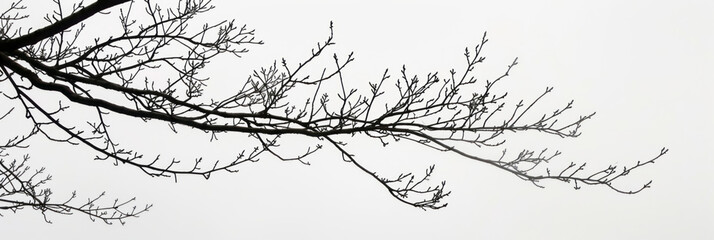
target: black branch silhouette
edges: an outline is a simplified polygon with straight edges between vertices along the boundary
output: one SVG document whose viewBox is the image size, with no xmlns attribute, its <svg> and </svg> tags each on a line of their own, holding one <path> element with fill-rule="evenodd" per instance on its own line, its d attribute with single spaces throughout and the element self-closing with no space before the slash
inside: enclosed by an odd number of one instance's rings
<svg viewBox="0 0 714 240">
<path fill-rule="evenodd" d="M 7 160 L 10 151 L 19 148 L 27 148 L 26 141 L 42 131 L 40 126 L 48 123 L 38 123 L 27 134 L 13 137 L 0 146 L 0 210 L 15 212 L 24 208 L 29 208 L 40 211 L 46 222 L 51 223 L 46 213 L 54 213 L 68 215 L 75 213 L 80 213 L 89 216 L 92 221 L 99 220 L 111 225 L 115 222 L 123 224 L 127 218 L 135 217 L 151 208 L 151 204 L 141 208 L 132 205 L 136 198 L 121 201 L 116 198 L 111 204 L 105 203 L 105 192 L 83 202 L 77 198 L 77 193 L 73 192 L 64 201 L 53 201 L 52 197 L 53 193 L 50 188 L 43 188 L 46 183 L 51 180 L 51 176 L 45 174 L 45 167 L 35 171 L 27 165 L 30 155 L 23 155 L 21 160 Z M 0 116 L 0 120 L 6 118 L 15 108 L 11 108 L 4 115 Z M 3 216 L 1 211 L 0 216 Z"/>
<path fill-rule="evenodd" d="M 518 62 L 516 57 L 499 76 L 487 80 L 475 78 L 476 67 L 484 61 L 483 50 L 488 41 L 485 32 L 481 41 L 464 52 L 465 66 L 442 75 L 435 72 L 422 76 L 408 74 L 406 66 L 396 73 L 386 69 L 381 78 L 359 89 L 349 88 L 343 70 L 355 60 L 353 54 L 339 55 L 330 51 L 335 43 L 332 22 L 327 38 L 317 43 L 303 60 L 293 62 L 283 59 L 253 72 L 230 96 L 218 99 L 203 96 L 210 78 L 200 74 L 210 60 L 222 55 L 242 56 L 250 46 L 264 44 L 253 36 L 255 31 L 233 21 L 193 24 L 197 17 L 213 9 L 209 0 L 178 0 L 172 7 L 165 8 L 150 1 L 101 0 L 85 6 L 80 3 L 68 8 L 56 0 L 57 10 L 45 17 L 48 25 L 39 29 L 24 30 L 14 24 L 26 18 L 22 1 L 14 2 L 0 17 L 0 80 L 5 98 L 21 104 L 28 120 L 34 123 L 33 135 L 38 133 L 53 141 L 85 145 L 97 152 L 96 160 L 112 160 L 115 164 L 134 167 L 152 176 L 177 177 L 181 175 L 200 175 L 208 179 L 214 172 L 234 172 L 241 163 L 257 161 L 265 155 L 283 160 L 310 164 L 305 158 L 327 145 L 339 151 L 343 159 L 375 179 L 396 199 L 406 204 L 424 209 L 436 209 L 447 206 L 441 201 L 451 193 L 445 189 L 446 183 L 429 184 L 435 166 L 429 167 L 423 174 L 407 172 L 392 178 L 385 177 L 365 167 L 340 137 L 362 135 L 386 145 L 401 140 L 407 140 L 435 150 L 455 153 L 463 157 L 493 166 L 539 186 L 542 180 L 556 180 L 572 184 L 577 189 L 584 185 L 604 185 L 620 193 L 636 193 L 648 187 L 650 182 L 632 190 L 615 185 L 616 180 L 645 165 L 652 163 L 668 151 L 663 149 L 651 159 L 628 166 L 611 166 L 602 170 L 587 170 L 585 164 L 572 163 L 563 169 L 553 170 L 545 164 L 558 155 L 559 151 L 523 151 L 514 157 L 508 157 L 505 150 L 500 158 L 488 158 L 468 149 L 502 147 L 506 133 L 534 132 L 566 138 L 579 137 L 581 124 L 592 117 L 594 113 L 569 119 L 565 116 L 573 107 L 572 101 L 548 113 L 535 113 L 532 108 L 554 88 L 547 88 L 534 100 L 507 106 L 505 93 L 494 92 L 494 87 L 507 78 Z M 180 128 L 197 129 L 210 135 L 212 141 L 221 133 L 244 134 L 258 144 L 247 148 L 233 159 L 207 162 L 200 158 L 188 161 L 158 157 L 147 157 L 136 151 L 124 148 L 112 138 L 106 118 L 110 113 L 152 121 L 166 122 L 175 133 Z M 128 203 L 116 204 L 108 208 L 57 207 L 37 200 L 43 192 L 29 191 L 34 186 L 19 169 L 23 162 L 8 165 L 4 171 L 6 182 L 18 181 L 28 186 L 8 190 L 31 197 L 27 205 L 56 212 L 79 211 L 104 220 L 115 219 L 92 211 L 99 209 L 115 210 L 119 217 L 134 216 L 142 211 L 128 213 L 117 210 Z M 81 44 L 89 18 L 111 9 L 118 17 L 121 27 L 116 34 L 96 36 L 90 43 Z M 316 141 L 300 154 L 282 154 L 280 142 L 283 135 L 301 135 Z M 91 109 L 95 114 L 84 122 L 60 121 L 58 116 L 71 108 Z M 51 92 L 62 97 L 58 105 L 50 105 L 36 99 Z M 25 137 L 19 137 L 9 143 L 21 142 Z M 50 128 L 64 133 L 48 133 Z"/>
</svg>

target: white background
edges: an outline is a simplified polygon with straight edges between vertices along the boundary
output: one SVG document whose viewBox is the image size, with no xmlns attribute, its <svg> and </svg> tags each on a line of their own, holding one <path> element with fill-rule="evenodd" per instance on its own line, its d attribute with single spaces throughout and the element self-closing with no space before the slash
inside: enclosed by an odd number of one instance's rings
<svg viewBox="0 0 714 240">
<path fill-rule="evenodd" d="M 534 97 L 549 85 L 556 89 L 543 105 L 558 107 L 575 98 L 575 115 L 598 111 L 594 119 L 584 124 L 581 138 L 564 140 L 551 136 L 529 136 L 506 143 L 516 151 L 524 148 L 556 147 L 564 152 L 558 161 L 590 162 L 594 165 L 629 164 L 655 156 L 663 146 L 671 151 L 658 162 L 634 172 L 620 184 L 633 187 L 653 179 L 653 187 L 637 195 L 621 195 L 603 187 L 587 186 L 580 190 L 553 181 L 543 190 L 497 169 L 451 155 L 420 148 L 371 148 L 372 142 L 355 142 L 351 146 L 368 150 L 357 152 L 357 157 L 373 162 L 410 159 L 428 160 L 438 164 L 436 182 L 446 179 L 452 192 L 447 209 L 424 211 L 398 203 L 377 183 L 328 149 L 310 159 L 311 167 L 269 158 L 243 166 L 237 174 L 220 173 L 207 181 L 199 177 L 185 177 L 174 180 L 151 178 L 128 166 L 114 166 L 109 162 L 92 161 L 92 154 L 84 148 L 37 141 L 32 144 L 33 167 L 46 166 L 54 176 L 52 184 L 59 197 L 76 189 L 84 198 L 105 190 L 109 196 L 123 198 L 136 195 L 138 203 L 154 203 L 151 211 L 121 227 L 93 223 L 83 216 L 49 216 L 54 223 L 47 225 L 36 211 L 26 210 L 0 218 L 0 236 L 5 239 L 339 239 L 714 239 L 714 204 L 712 148 L 714 71 L 714 3 L 709 1 L 493 1 L 269 1 L 216 1 L 210 19 L 234 18 L 257 30 L 257 37 L 265 41 L 242 58 L 216 64 L 211 72 L 215 79 L 244 79 L 253 67 L 270 65 L 275 58 L 302 59 L 316 42 L 325 40 L 329 21 L 334 21 L 338 55 L 355 51 L 356 61 L 345 74 L 357 86 L 378 80 L 386 67 L 395 72 L 405 63 L 412 73 L 423 75 L 434 70 L 443 73 L 463 66 L 463 48 L 476 45 L 486 30 L 490 39 L 485 51 L 487 59 L 483 69 L 485 76 L 497 76 L 515 56 L 521 61 L 503 87 L 512 93 L 511 103 Z M 145 135 L 131 130 L 136 121 L 123 124 L 131 145 L 153 144 L 171 139 L 173 135 Z M 189 140 L 180 145 L 157 147 L 168 155 L 187 151 L 196 156 L 210 155 Z M 89 22 L 109 28 L 119 26 L 117 22 Z M 30 9 L 32 14 L 43 14 L 50 9 Z M 192 140 L 206 144 L 206 137 Z"/>
</svg>

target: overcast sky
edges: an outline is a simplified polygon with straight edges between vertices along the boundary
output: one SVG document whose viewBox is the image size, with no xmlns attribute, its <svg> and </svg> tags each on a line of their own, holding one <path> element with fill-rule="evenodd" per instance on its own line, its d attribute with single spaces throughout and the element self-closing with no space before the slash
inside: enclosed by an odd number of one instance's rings
<svg viewBox="0 0 714 240">
<path fill-rule="evenodd" d="M 136 169 L 92 160 L 92 153 L 81 147 L 36 141 L 32 145 L 33 166 L 46 166 L 53 176 L 52 186 L 59 195 L 76 190 L 85 197 L 105 190 L 112 197 L 136 196 L 139 203 L 154 203 L 151 211 L 123 226 L 108 226 L 88 220 L 85 216 L 49 216 L 54 224 L 45 224 L 39 214 L 29 209 L 0 217 L 0 235 L 4 239 L 197 239 L 621 239 L 714 239 L 714 185 L 712 153 L 714 68 L 714 1 L 513 1 L 303 1 L 267 0 L 259 1 L 214 1 L 217 8 L 209 17 L 234 19 L 256 29 L 256 36 L 266 44 L 252 48 L 250 53 L 231 62 L 216 62 L 211 72 L 216 80 L 246 76 L 255 67 L 268 65 L 278 58 L 299 59 L 328 34 L 329 21 L 335 21 L 336 53 L 344 55 L 354 50 L 356 61 L 344 74 L 356 86 L 378 80 L 386 67 L 396 72 L 404 64 L 416 75 L 462 67 L 464 47 L 473 47 L 487 30 L 490 41 L 485 49 L 487 61 L 482 71 L 485 76 L 496 76 L 517 56 L 520 62 L 505 86 L 512 94 L 511 103 L 536 95 L 548 86 L 556 88 L 543 105 L 557 107 L 575 98 L 575 115 L 597 112 L 596 117 L 583 125 L 581 138 L 564 140 L 551 136 L 515 136 L 505 146 L 514 151 L 550 147 L 565 152 L 557 161 L 591 162 L 595 165 L 630 164 L 654 157 L 663 146 L 671 151 L 659 161 L 632 173 L 619 184 L 633 188 L 652 179 L 652 188 L 635 195 L 622 195 L 600 186 L 585 186 L 580 191 L 558 182 L 547 182 L 544 190 L 487 165 L 427 149 L 402 146 L 372 149 L 373 143 L 353 142 L 358 158 L 389 164 L 394 160 L 437 163 L 436 183 L 446 179 L 452 192 L 447 209 L 423 211 L 397 202 L 376 182 L 329 149 L 310 158 L 311 166 L 267 158 L 244 167 L 236 174 L 220 173 L 207 181 L 199 177 L 185 177 L 178 180 L 150 178 Z M 223 139 L 224 148 L 192 149 L 192 140 L 167 147 L 156 147 L 177 155 L 184 150 L 200 156 L 235 150 Z M 164 124 L 157 124 L 165 134 L 147 136 L 131 130 L 134 122 L 127 122 L 125 132 L 135 134 L 131 144 L 144 146 L 172 139 Z M 118 22 L 88 22 L 108 27 L 119 27 Z M 45 14 L 49 9 L 32 8 L 31 14 Z M 192 139 L 203 144 L 208 138 Z"/>
</svg>

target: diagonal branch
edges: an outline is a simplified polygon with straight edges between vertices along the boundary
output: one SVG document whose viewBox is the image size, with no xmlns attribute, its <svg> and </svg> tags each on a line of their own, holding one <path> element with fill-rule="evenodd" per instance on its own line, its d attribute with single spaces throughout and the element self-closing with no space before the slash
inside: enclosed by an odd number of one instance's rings
<svg viewBox="0 0 714 240">
<path fill-rule="evenodd" d="M 75 25 L 80 23 L 86 20 L 92 16 L 102 11 L 123 3 L 128 2 L 132 0 L 99 0 L 55 23 L 17 38 L 4 40 L 0 41 L 0 51 L 11 51 L 35 44 L 43 40 L 68 29 Z"/>
</svg>

